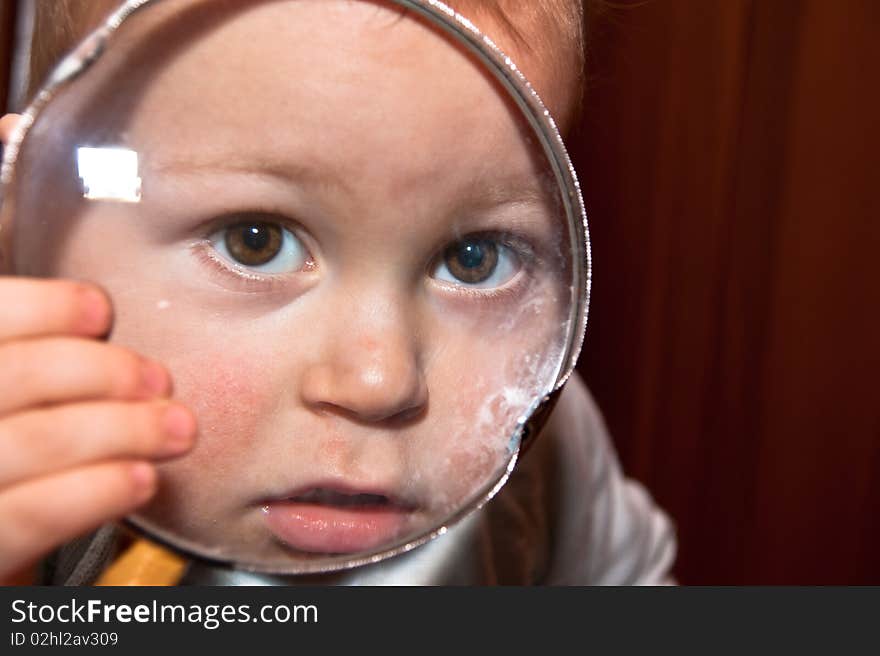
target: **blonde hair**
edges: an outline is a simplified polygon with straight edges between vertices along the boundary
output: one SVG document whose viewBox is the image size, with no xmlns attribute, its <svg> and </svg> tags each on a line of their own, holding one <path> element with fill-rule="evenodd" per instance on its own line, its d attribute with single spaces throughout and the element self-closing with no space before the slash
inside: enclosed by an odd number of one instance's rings
<svg viewBox="0 0 880 656">
<path fill-rule="evenodd" d="M 479 25 L 481 18 L 491 18 L 502 28 L 517 50 L 535 58 L 552 72 L 552 84 L 569 85 L 568 106 L 561 109 L 569 118 L 577 114 L 582 100 L 584 80 L 585 25 L 585 0 L 446 0 L 452 8 L 470 17 Z M 32 40 L 27 97 L 31 98 L 44 81 L 48 73 L 67 51 L 99 24 L 104 17 L 121 4 L 123 0 L 35 0 L 34 36 Z"/>
</svg>

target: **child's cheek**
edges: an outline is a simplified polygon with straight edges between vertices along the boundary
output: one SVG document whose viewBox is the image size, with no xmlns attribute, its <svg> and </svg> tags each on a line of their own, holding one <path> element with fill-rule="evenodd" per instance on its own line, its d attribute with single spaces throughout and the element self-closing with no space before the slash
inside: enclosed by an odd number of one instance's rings
<svg viewBox="0 0 880 656">
<path fill-rule="evenodd" d="M 432 465 L 439 484 L 435 487 L 440 505 L 454 506 L 500 475 L 515 445 L 512 441 L 520 418 L 550 385 L 559 359 L 561 346 L 548 339 L 544 342 L 530 343 L 530 337 L 525 336 L 522 343 L 509 342 L 507 356 L 499 352 L 491 360 L 491 366 L 483 367 L 481 375 L 463 376 L 457 371 L 449 370 L 439 377 L 447 383 L 437 386 L 441 394 L 452 395 L 436 404 L 452 411 L 443 414 L 445 439 L 442 448 L 425 449 L 424 454 L 433 454 Z M 480 353 L 462 353 L 460 361 L 479 362 Z M 458 358 L 449 358 L 450 363 Z"/>
<path fill-rule="evenodd" d="M 203 464 L 214 462 L 243 462 L 249 449 L 255 445 L 261 419 L 265 420 L 276 396 L 267 382 L 271 379 L 271 373 L 266 366 L 266 362 L 255 363 L 251 357 L 218 357 L 214 354 L 208 354 L 203 358 L 188 360 L 174 367 L 175 395 L 195 412 L 199 425 L 200 441 L 192 456 Z"/>
<path fill-rule="evenodd" d="M 242 355 L 207 353 L 169 364 L 175 383 L 175 397 L 195 411 L 199 428 L 196 446 L 188 455 L 161 465 L 162 483 L 160 493 L 152 509 L 154 517 L 160 518 L 191 536 L 214 536 L 216 529 L 214 523 L 236 520 L 242 508 L 254 502 L 260 491 L 261 463 L 256 460 L 261 451 L 260 436 L 277 403 L 270 384 L 272 373 L 265 361 Z"/>
</svg>

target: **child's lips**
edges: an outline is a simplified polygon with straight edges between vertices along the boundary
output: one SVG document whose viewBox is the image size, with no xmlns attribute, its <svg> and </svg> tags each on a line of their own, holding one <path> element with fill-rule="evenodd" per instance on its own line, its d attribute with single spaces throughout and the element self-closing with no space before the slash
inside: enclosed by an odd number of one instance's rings
<svg viewBox="0 0 880 656">
<path fill-rule="evenodd" d="M 263 505 L 268 529 L 281 541 L 296 550 L 314 553 L 337 554 L 365 552 L 388 546 L 402 535 L 416 509 L 414 505 L 375 490 L 363 491 L 345 487 L 331 485 L 311 487 L 267 502 Z"/>
</svg>

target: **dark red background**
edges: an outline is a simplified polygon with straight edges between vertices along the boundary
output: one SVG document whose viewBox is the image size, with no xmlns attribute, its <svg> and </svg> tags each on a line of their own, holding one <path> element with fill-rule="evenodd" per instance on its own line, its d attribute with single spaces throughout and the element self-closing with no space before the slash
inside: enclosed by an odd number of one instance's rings
<svg viewBox="0 0 880 656">
<path fill-rule="evenodd" d="M 582 129 L 572 146 L 582 180 L 595 243 L 595 293 L 581 369 L 606 414 L 627 471 L 643 481 L 677 520 L 680 537 L 679 578 L 686 583 L 880 583 L 880 265 L 880 75 L 880 4 L 871 0 L 651 0 L 609 8 L 594 26 L 589 65 L 591 77 Z"/>
</svg>

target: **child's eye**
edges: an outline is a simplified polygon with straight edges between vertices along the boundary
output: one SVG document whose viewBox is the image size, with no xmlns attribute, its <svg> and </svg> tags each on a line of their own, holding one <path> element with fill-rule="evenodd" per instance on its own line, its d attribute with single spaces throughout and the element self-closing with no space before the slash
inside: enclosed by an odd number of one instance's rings
<svg viewBox="0 0 880 656">
<path fill-rule="evenodd" d="M 492 239 L 481 237 L 467 237 L 448 246 L 443 253 L 432 274 L 434 278 L 457 285 L 480 288 L 492 288 L 502 286 L 514 277 L 520 268 L 520 262 L 513 250 Z"/>
<path fill-rule="evenodd" d="M 309 255 L 304 245 L 292 232 L 277 223 L 262 221 L 243 221 L 222 228 L 209 237 L 209 241 L 218 254 L 232 263 L 256 271 L 275 274 L 288 273 L 300 270 L 307 264 Z"/>
</svg>

